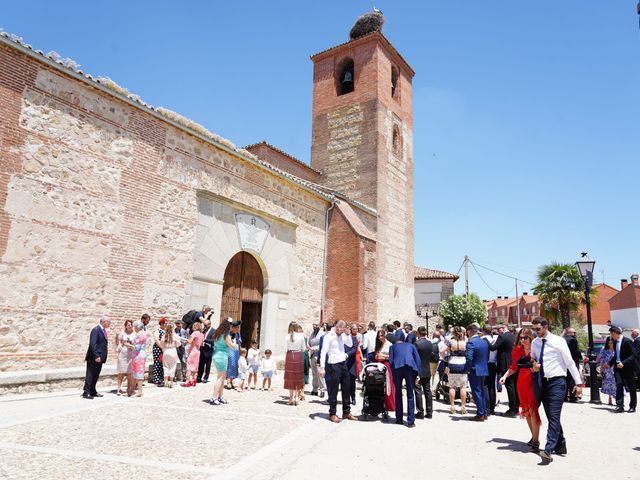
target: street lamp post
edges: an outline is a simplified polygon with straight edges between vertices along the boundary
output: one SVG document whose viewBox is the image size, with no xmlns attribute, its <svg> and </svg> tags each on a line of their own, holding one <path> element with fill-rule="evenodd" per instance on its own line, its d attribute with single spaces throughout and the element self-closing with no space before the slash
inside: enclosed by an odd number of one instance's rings
<svg viewBox="0 0 640 480">
<path fill-rule="evenodd" d="M 590 403 L 601 404 L 600 393 L 597 380 L 596 362 L 596 358 L 593 341 L 593 334 L 590 299 L 590 295 L 593 279 L 593 273 L 595 261 L 588 257 L 587 253 L 583 251 L 581 258 L 576 262 L 576 266 L 584 282 L 586 308 L 588 332 L 588 352 L 590 372 Z"/>
</svg>

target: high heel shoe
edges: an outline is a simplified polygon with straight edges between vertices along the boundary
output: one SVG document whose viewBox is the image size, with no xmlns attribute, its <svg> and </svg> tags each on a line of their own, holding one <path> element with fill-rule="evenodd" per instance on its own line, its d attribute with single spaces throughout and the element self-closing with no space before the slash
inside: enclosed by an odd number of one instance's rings
<svg viewBox="0 0 640 480">
<path fill-rule="evenodd" d="M 462 407 L 461 410 L 461 414 L 467 414 L 467 412 L 466 407 Z"/>
<path fill-rule="evenodd" d="M 456 412 L 455 407 L 453 406 L 450 407 L 450 412 L 451 414 L 455 414 Z"/>
</svg>

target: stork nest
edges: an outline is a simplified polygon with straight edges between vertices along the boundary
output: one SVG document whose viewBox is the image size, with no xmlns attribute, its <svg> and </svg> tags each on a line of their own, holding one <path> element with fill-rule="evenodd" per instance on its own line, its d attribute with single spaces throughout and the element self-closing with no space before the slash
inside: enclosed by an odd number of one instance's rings
<svg viewBox="0 0 640 480">
<path fill-rule="evenodd" d="M 376 31 L 381 31 L 384 23 L 384 17 L 382 12 L 371 12 L 363 15 L 358 18 L 351 29 L 349 35 L 352 40 Z"/>
</svg>

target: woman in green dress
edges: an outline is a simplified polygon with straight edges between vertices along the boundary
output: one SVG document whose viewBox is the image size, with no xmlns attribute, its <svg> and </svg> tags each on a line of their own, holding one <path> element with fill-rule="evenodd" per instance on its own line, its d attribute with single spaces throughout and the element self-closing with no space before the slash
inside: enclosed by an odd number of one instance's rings
<svg viewBox="0 0 640 480">
<path fill-rule="evenodd" d="M 214 351 L 212 359 L 216 370 L 217 378 L 215 383 L 212 397 L 210 400 L 210 405 L 219 405 L 228 403 L 223 397 L 224 386 L 227 371 L 229 351 L 237 347 L 232 341 L 229 335 L 232 319 L 228 318 L 222 320 L 213 335 Z"/>
</svg>

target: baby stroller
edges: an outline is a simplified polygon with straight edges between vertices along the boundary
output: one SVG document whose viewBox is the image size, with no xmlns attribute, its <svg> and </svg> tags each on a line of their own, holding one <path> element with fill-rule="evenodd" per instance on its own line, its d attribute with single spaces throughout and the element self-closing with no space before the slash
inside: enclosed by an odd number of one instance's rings
<svg viewBox="0 0 640 480">
<path fill-rule="evenodd" d="M 435 396 L 436 401 L 442 398 L 445 403 L 450 403 L 449 392 L 449 388 L 448 377 L 446 373 L 443 373 L 440 377 L 436 387 Z M 472 401 L 472 397 L 469 389 L 467 389 L 466 394 L 466 403 L 468 404 Z M 456 399 L 460 399 L 460 389 L 456 387 Z"/>
<path fill-rule="evenodd" d="M 384 420 L 388 420 L 388 413 L 385 407 L 386 373 L 386 368 L 384 364 L 380 363 L 368 363 L 363 370 L 363 386 L 362 384 L 363 400 L 362 417 L 365 421 L 369 416 L 376 417 L 381 414 Z"/>
</svg>

